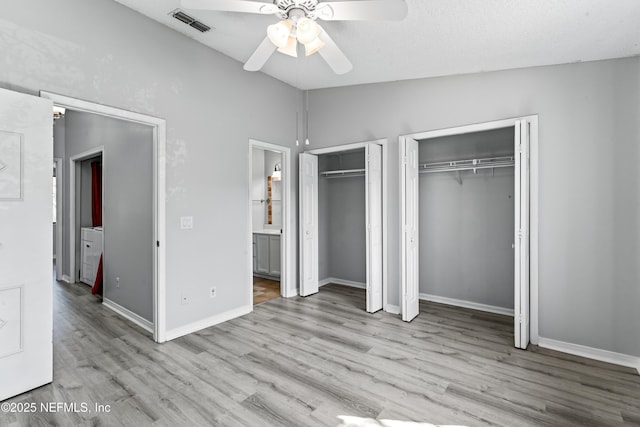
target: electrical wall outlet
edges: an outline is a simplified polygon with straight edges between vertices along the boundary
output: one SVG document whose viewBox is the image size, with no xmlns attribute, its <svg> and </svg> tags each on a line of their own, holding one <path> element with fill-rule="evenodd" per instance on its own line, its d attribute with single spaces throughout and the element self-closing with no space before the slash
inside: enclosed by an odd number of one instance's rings
<svg viewBox="0 0 640 427">
<path fill-rule="evenodd" d="M 116 277 L 116 288 L 120 288 L 120 277 Z"/>
<path fill-rule="evenodd" d="M 187 305 L 189 303 L 189 299 L 187 295 L 183 293 L 182 295 L 181 293 L 181 305 Z"/>
<path fill-rule="evenodd" d="M 211 287 L 210 290 L 210 295 L 209 293 L 210 298 L 214 298 L 216 297 L 216 293 L 217 293 L 216 287 Z"/>
</svg>

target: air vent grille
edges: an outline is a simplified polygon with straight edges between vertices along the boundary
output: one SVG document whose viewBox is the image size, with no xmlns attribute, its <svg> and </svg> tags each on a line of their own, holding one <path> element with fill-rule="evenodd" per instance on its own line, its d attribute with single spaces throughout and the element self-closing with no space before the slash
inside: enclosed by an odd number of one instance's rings
<svg viewBox="0 0 640 427">
<path fill-rule="evenodd" d="M 198 21 L 195 21 L 189 24 L 189 25 L 199 31 L 204 33 L 205 32 L 209 31 L 211 28 L 208 26 Z"/>
<path fill-rule="evenodd" d="M 183 12 L 177 9 L 170 13 L 174 18 L 182 22 L 203 33 L 210 31 L 211 27 L 208 26 Z"/>
</svg>

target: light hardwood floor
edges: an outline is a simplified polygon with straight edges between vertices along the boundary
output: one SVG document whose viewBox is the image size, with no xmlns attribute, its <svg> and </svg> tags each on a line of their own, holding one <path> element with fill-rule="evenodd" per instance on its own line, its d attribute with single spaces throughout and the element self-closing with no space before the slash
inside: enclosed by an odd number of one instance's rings
<svg viewBox="0 0 640 427">
<path fill-rule="evenodd" d="M 280 282 L 274 280 L 257 277 L 253 276 L 253 301 L 254 305 L 259 304 L 272 299 L 280 297 Z"/>
<path fill-rule="evenodd" d="M 512 318 L 430 303 L 421 303 L 421 313 L 412 323 L 404 323 L 396 316 L 381 312 L 371 315 L 363 311 L 364 291 L 333 285 L 323 287 L 320 293 L 306 298 L 274 299 L 254 307 L 253 313 L 162 345 L 153 343 L 149 335 L 101 306 L 85 285 L 55 284 L 54 316 L 54 383 L 12 399 L 21 402 L 86 402 L 112 405 L 110 414 L 72 413 L 0 414 L 0 426 L 27 425 L 203 426 L 214 425 L 243 426 L 296 426 L 405 427 L 438 425 L 563 426 L 583 425 L 600 426 L 640 425 L 640 377 L 633 370 L 533 347 L 526 352 L 512 348 Z M 420 424 L 393 424 L 386 420 L 412 421 Z"/>
</svg>

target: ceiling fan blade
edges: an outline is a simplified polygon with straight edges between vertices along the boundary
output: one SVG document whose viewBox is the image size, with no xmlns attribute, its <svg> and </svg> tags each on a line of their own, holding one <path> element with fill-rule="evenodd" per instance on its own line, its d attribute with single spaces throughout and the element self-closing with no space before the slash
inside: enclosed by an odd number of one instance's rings
<svg viewBox="0 0 640 427">
<path fill-rule="evenodd" d="M 268 36 L 267 36 L 258 47 L 244 65 L 244 69 L 247 71 L 259 71 L 264 65 L 277 48 L 270 40 Z"/>
<path fill-rule="evenodd" d="M 350 71 L 353 67 L 351 63 L 330 36 L 323 29 L 318 37 L 325 43 L 325 46 L 321 48 L 318 52 L 333 70 L 337 74 L 344 74 Z"/>
<path fill-rule="evenodd" d="M 353 1 L 347 1 L 335 2 L 331 1 L 318 3 L 315 10 L 314 16 L 324 20 L 367 20 L 378 21 L 382 20 L 395 21 L 405 19 L 408 9 L 404 0 L 367 0 Z"/>
<path fill-rule="evenodd" d="M 217 11 L 238 12 L 262 14 L 273 14 L 279 10 L 275 4 L 271 3 L 266 3 L 259 1 L 231 0 L 182 0 L 182 6 L 187 9 L 196 9 Z"/>
</svg>

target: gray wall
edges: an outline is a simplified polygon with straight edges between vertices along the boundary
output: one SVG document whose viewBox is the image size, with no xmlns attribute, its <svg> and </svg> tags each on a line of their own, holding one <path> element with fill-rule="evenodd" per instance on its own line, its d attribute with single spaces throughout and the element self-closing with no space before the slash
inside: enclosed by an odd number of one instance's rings
<svg viewBox="0 0 640 427">
<path fill-rule="evenodd" d="M 167 328 L 172 329 L 215 316 L 221 313 L 249 305 L 248 287 L 251 281 L 247 199 L 249 184 L 249 138 L 290 146 L 295 144 L 296 112 L 301 104 L 300 91 L 261 73 L 250 73 L 242 70 L 242 64 L 204 46 L 111 0 L 61 0 L 54 3 L 44 0 L 27 0 L 4 4 L 0 25 L 0 87 L 33 94 L 45 90 L 167 119 L 167 204 L 166 211 L 167 231 L 166 252 Z M 194 216 L 194 230 L 180 230 L 180 216 Z M 217 287 L 217 298 L 208 298 L 209 289 L 214 283 Z M 180 305 L 182 293 L 190 297 L 190 305 Z M 216 272 L 215 281 L 203 279 L 211 276 L 211 270 Z M 295 198 L 291 213 L 296 212 Z M 225 242 L 221 246 L 211 242 Z"/>
<path fill-rule="evenodd" d="M 514 239 L 514 168 L 499 168 L 494 170 L 460 171 L 460 184 L 455 172 L 425 173 L 419 175 L 419 221 L 420 292 L 428 294 L 513 309 L 514 303 L 514 252 L 512 246 Z M 513 156 L 514 146 L 514 127 L 510 128 L 430 139 L 419 142 L 420 163 L 504 156 Z"/>
<path fill-rule="evenodd" d="M 264 179 L 265 171 L 265 163 L 264 159 L 265 155 L 265 151 L 262 149 L 253 147 L 252 150 L 252 171 L 251 192 L 252 202 L 251 200 L 252 212 L 252 231 L 258 231 L 263 230 L 266 216 L 266 202 L 263 201 L 266 199 L 266 183 Z"/>
<path fill-rule="evenodd" d="M 66 111 L 66 164 L 69 158 L 95 147 L 104 147 L 103 166 L 103 180 L 104 194 L 103 198 L 104 258 L 104 297 L 153 322 L 152 258 L 153 254 L 152 165 L 152 127 L 83 112 Z M 96 158 L 81 162 L 80 198 L 79 209 L 80 226 L 92 226 L 91 211 L 91 164 Z M 116 287 L 116 277 L 120 277 L 120 287 Z M 69 237 L 65 232 L 65 240 Z"/>
<path fill-rule="evenodd" d="M 390 163 L 397 165 L 397 139 L 399 135 L 533 114 L 539 114 L 540 169 L 539 290 L 540 336 L 632 355 L 640 356 L 640 311 L 635 308 L 640 298 L 639 250 L 640 244 L 640 184 L 637 163 L 640 159 L 639 101 L 640 97 L 640 57 L 624 59 L 399 82 L 310 91 L 310 139 L 316 148 L 387 137 L 392 140 Z M 399 172 L 395 166 L 389 173 L 390 269 L 389 303 L 399 302 L 399 203 Z"/>
</svg>

